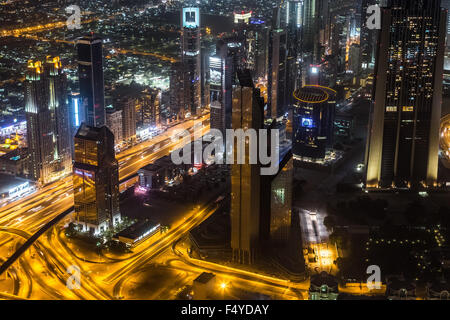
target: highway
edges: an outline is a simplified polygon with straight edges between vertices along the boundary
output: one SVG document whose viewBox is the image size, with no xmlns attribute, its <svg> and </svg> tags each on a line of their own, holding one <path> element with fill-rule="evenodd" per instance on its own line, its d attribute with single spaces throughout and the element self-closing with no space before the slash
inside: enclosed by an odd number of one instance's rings
<svg viewBox="0 0 450 320">
<path fill-rule="evenodd" d="M 72 177 L 70 176 L 46 186 L 31 195 L 7 205 L 0 209 L 0 245 L 0 252 L 5 256 L 9 257 L 23 240 L 30 236 L 59 214 L 73 206 Z M 194 121 L 190 120 L 171 128 L 159 136 L 128 149 L 116 156 L 120 164 L 120 179 L 134 175 L 138 169 L 168 154 L 174 149 L 182 147 L 184 141 L 175 141 L 171 139 L 178 130 L 188 130 L 193 131 Z M 19 267 L 15 263 L 12 268 L 20 268 L 23 264 L 32 262 L 33 268 L 23 268 L 23 274 L 19 278 L 36 280 L 40 279 L 39 275 L 30 276 L 25 275 L 25 271 L 30 272 L 37 269 L 41 269 L 49 276 L 53 275 L 53 280 L 63 285 L 60 291 L 66 291 L 64 279 L 68 278 L 63 267 L 68 260 L 56 258 L 58 256 L 53 250 L 52 246 L 46 246 L 44 250 L 41 243 L 43 236 L 36 243 L 34 247 L 40 247 L 39 251 L 44 253 L 45 261 L 38 262 L 35 258 L 30 259 L 30 249 L 19 261 Z M 89 291 L 78 298 L 94 299 L 111 298 L 107 294 L 95 295 L 97 289 Z M 209 115 L 205 115 L 199 119 L 204 125 L 201 130 L 202 135 L 209 131 Z M 17 238 L 17 235 L 13 236 L 13 241 L 11 241 L 11 232 L 6 232 L 15 228 L 29 235 Z M 55 289 L 47 289 L 48 294 L 44 298 L 62 298 L 59 294 L 52 293 Z M 67 298 L 74 298 L 74 294 L 68 294 Z M 49 262 L 52 267 L 47 271 Z M 36 256 L 36 251 L 34 257 L 40 257 L 41 253 Z M 23 280 L 22 285 L 28 281 Z M 65 253 L 64 257 L 70 256 Z"/>
</svg>

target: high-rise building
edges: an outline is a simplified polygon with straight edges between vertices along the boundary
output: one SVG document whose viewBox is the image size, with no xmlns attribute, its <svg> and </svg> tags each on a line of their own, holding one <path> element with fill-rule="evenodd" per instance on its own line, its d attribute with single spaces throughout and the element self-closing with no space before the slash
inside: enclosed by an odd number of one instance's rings
<svg viewBox="0 0 450 320">
<path fill-rule="evenodd" d="M 391 0 L 386 8 L 382 8 L 382 17 L 376 65 L 376 78 L 366 159 L 367 165 L 367 188 L 431 186 L 436 185 L 438 170 L 439 136 L 442 96 L 443 66 L 447 20 L 447 12 L 440 9 L 440 1 L 424 0 Z"/>
<path fill-rule="evenodd" d="M 360 60 L 361 66 L 361 75 L 364 79 L 370 74 L 374 73 L 376 53 L 378 33 L 380 31 L 376 29 L 369 29 L 367 23 L 369 16 L 367 13 L 368 8 L 373 5 L 379 5 L 381 0 L 363 0 L 362 2 L 361 23 L 360 28 L 361 32 L 360 37 L 360 52 L 361 56 Z"/>
<path fill-rule="evenodd" d="M 63 70 L 59 57 L 52 57 L 48 56 L 43 64 L 41 61 L 29 61 L 26 75 L 25 90 L 25 107 L 27 123 L 27 140 L 30 157 L 30 164 L 29 173 L 32 179 L 36 180 L 41 184 L 47 184 L 71 172 L 71 150 L 68 106 L 67 105 L 67 87 L 66 76 Z"/>
<path fill-rule="evenodd" d="M 117 110 L 114 108 L 106 108 L 106 125 L 111 132 L 113 133 L 115 142 L 116 145 L 120 144 L 123 140 L 123 133 L 122 114 L 122 110 Z"/>
<path fill-rule="evenodd" d="M 74 139 L 75 149 L 75 153 L 73 174 L 74 196 L 75 222 L 81 226 L 83 231 L 90 232 L 96 234 L 112 228 L 116 223 L 120 222 L 119 193 L 119 178 L 118 163 L 115 157 L 114 144 L 114 134 L 105 126 L 100 128 L 96 127 L 92 127 L 82 124 L 79 129 Z"/>
<path fill-rule="evenodd" d="M 201 86 L 202 82 L 201 75 L 201 45 L 200 40 L 201 36 L 200 29 L 200 12 L 199 8 L 188 7 L 190 8 L 182 8 L 182 35 L 181 39 L 182 45 L 182 56 L 183 78 L 184 108 L 191 116 L 195 116 L 201 113 L 202 100 L 201 97 Z"/>
<path fill-rule="evenodd" d="M 185 113 L 184 101 L 183 84 L 184 79 L 183 68 L 183 64 L 179 62 L 171 64 L 170 75 L 170 89 L 169 87 L 170 95 L 170 114 L 179 118 L 184 119 Z"/>
<path fill-rule="evenodd" d="M 160 90 L 153 90 L 145 89 L 141 94 L 139 99 L 140 111 L 138 115 L 139 117 L 137 123 L 141 125 L 142 128 L 155 127 L 160 125 L 161 107 L 161 96 L 162 94 Z"/>
<path fill-rule="evenodd" d="M 79 93 L 75 92 L 76 93 L 70 93 L 68 97 L 69 115 L 69 121 L 70 133 L 71 135 L 70 137 L 72 149 L 73 152 L 73 138 L 78 130 L 79 126 L 86 121 L 84 114 L 85 110 L 82 105 Z"/>
<path fill-rule="evenodd" d="M 303 4 L 302 35 L 302 52 L 311 54 L 315 57 L 317 57 L 319 48 L 318 49 L 320 37 L 318 36 L 319 32 L 320 20 L 319 22 L 320 2 L 322 1 L 314 0 L 304 0 Z M 314 59 L 313 63 L 317 63 L 316 59 Z"/>
<path fill-rule="evenodd" d="M 249 157 L 249 144 L 246 144 L 245 151 L 245 164 L 235 164 L 231 165 L 231 244 L 233 261 L 244 264 L 249 264 L 253 263 L 258 251 L 258 247 L 260 239 L 259 221 L 260 209 L 260 166 L 257 164 L 250 164 Z M 233 129 L 259 129 L 263 127 L 264 100 L 260 95 L 260 90 L 254 88 L 253 82 L 249 71 L 247 72 L 239 72 L 239 84 L 233 88 L 233 112 L 232 125 Z M 236 155 L 238 145 L 234 143 L 234 155 Z"/>
<path fill-rule="evenodd" d="M 286 30 L 278 28 L 270 31 L 269 52 L 268 85 L 268 106 L 271 118 L 277 118 L 284 115 L 288 107 L 287 77 L 288 73 L 287 68 L 287 34 Z"/>
<path fill-rule="evenodd" d="M 293 151 L 295 159 L 302 161 L 315 162 L 324 160 L 326 155 L 327 148 L 332 147 L 333 139 L 333 132 L 335 108 L 335 101 L 333 97 L 334 92 L 332 90 L 319 87 L 315 85 L 308 85 L 296 90 L 294 96 L 295 98 L 293 114 Z"/>
<path fill-rule="evenodd" d="M 85 109 L 86 123 L 89 125 L 99 127 L 104 126 L 106 122 L 105 110 L 104 87 L 103 64 L 102 39 L 93 35 L 87 35 L 87 36 L 77 39 L 76 43 L 78 55 L 78 66 L 79 82 L 80 96 L 83 107 Z"/>
<path fill-rule="evenodd" d="M 229 68 L 227 68 L 227 61 L 229 66 L 231 59 L 230 57 L 225 57 L 223 58 L 218 55 L 210 57 L 209 86 L 210 84 L 210 127 L 213 129 L 219 129 L 224 135 L 226 128 L 226 99 L 228 95 L 225 88 L 226 84 L 226 75 Z M 229 102 L 231 105 L 231 98 Z M 230 86 L 231 88 L 231 81 Z"/>
<path fill-rule="evenodd" d="M 244 48 L 244 52 L 245 64 L 240 67 L 249 69 L 252 73 L 254 79 L 262 78 L 266 78 L 267 74 L 268 62 L 269 29 L 269 28 L 265 22 L 256 18 L 252 18 L 252 12 L 237 13 L 234 13 L 234 15 L 238 38 L 242 40 L 241 41 Z"/>
<path fill-rule="evenodd" d="M 136 138 L 136 112 L 137 98 L 132 98 L 126 97 L 120 102 L 122 113 L 122 126 L 123 132 L 122 136 L 124 141 L 128 143 L 133 143 Z"/>
<path fill-rule="evenodd" d="M 271 245 L 271 247 L 288 247 L 291 239 L 292 215 L 292 200 L 293 168 L 292 145 L 291 141 L 286 138 L 285 124 L 277 122 L 270 126 L 268 130 L 274 129 L 279 131 L 280 135 L 279 142 L 279 154 L 278 173 L 271 175 L 261 176 L 260 234 L 262 242 Z"/>
</svg>

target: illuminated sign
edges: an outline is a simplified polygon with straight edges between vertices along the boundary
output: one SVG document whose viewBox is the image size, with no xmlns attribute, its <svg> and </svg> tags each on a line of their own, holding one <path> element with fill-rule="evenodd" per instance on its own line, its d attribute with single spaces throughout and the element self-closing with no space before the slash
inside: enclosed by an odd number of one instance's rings
<svg viewBox="0 0 450 320">
<path fill-rule="evenodd" d="M 311 128 L 313 128 L 314 127 L 313 122 L 314 121 L 310 118 L 302 118 L 302 127 Z"/>
<path fill-rule="evenodd" d="M 182 13 L 182 26 L 185 28 L 196 28 L 200 27 L 200 9 L 198 8 L 183 8 Z"/>
<path fill-rule="evenodd" d="M 252 11 L 251 11 L 247 13 L 244 12 L 240 13 L 234 13 L 234 23 L 244 23 L 248 24 L 250 19 L 252 16 Z"/>
<path fill-rule="evenodd" d="M 24 183 L 19 185 L 9 190 L 9 196 L 10 198 L 22 195 L 24 193 L 28 192 L 30 189 L 29 181 Z"/>
</svg>

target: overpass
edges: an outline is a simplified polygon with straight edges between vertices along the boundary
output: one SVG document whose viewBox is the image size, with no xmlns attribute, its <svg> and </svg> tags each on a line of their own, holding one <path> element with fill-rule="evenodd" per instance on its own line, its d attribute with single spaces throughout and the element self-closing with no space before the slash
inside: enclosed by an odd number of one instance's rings
<svg viewBox="0 0 450 320">
<path fill-rule="evenodd" d="M 25 251 L 29 249 L 38 238 L 53 226 L 60 221 L 66 216 L 73 211 L 73 206 L 57 216 L 45 225 L 34 234 L 26 240 L 24 244 L 0 266 L 0 276 L 22 255 Z M 26 237 L 25 234 L 21 236 Z"/>
</svg>

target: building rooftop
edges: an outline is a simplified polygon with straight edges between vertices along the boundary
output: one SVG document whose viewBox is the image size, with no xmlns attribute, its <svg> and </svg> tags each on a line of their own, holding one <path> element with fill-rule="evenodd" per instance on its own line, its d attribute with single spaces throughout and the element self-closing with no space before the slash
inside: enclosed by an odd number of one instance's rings
<svg viewBox="0 0 450 320">
<path fill-rule="evenodd" d="M 160 225 L 147 219 L 145 219 L 137 222 L 115 235 L 114 238 L 123 237 L 129 239 L 136 239 L 140 237 L 150 230 L 156 228 Z"/>
<path fill-rule="evenodd" d="M 195 282 L 206 284 L 207 283 L 214 278 L 215 278 L 215 275 L 212 273 L 203 272 L 203 273 L 198 276 L 194 281 Z"/>
<path fill-rule="evenodd" d="M 16 177 L 11 175 L 5 174 L 0 173 L 0 194 L 3 194 L 8 192 L 13 188 L 25 183 L 29 181 L 28 180 Z"/>
</svg>

